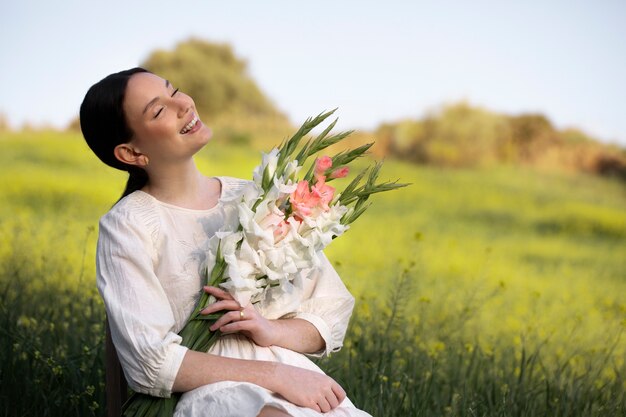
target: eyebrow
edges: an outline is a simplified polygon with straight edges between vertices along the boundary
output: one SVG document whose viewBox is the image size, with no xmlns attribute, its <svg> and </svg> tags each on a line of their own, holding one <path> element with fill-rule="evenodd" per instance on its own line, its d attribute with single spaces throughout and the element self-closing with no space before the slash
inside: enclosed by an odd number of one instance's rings
<svg viewBox="0 0 626 417">
<path fill-rule="evenodd" d="M 142 114 L 145 114 L 151 106 L 155 104 L 159 99 L 159 97 L 156 97 L 154 98 L 148 102 L 143 111 Z M 170 84 L 169 80 L 165 80 L 165 87 L 168 88 L 169 88 L 171 84 Z"/>
</svg>

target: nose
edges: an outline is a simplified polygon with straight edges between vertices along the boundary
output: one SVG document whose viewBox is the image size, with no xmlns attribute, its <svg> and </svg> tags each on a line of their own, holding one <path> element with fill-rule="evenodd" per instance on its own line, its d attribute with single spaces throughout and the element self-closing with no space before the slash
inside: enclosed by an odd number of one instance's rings
<svg viewBox="0 0 626 417">
<path fill-rule="evenodd" d="M 172 99 L 177 109 L 177 113 L 179 117 L 182 117 L 186 115 L 192 108 L 192 104 L 191 100 L 187 99 L 181 95 L 180 97 L 172 97 Z"/>
</svg>

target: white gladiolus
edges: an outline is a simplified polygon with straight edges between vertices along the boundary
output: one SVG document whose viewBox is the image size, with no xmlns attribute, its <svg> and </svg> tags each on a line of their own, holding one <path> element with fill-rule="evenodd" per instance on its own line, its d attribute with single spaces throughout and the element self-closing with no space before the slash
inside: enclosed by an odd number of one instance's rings
<svg viewBox="0 0 626 417">
<path fill-rule="evenodd" d="M 293 291 L 295 285 L 302 285 L 301 278 L 304 270 L 312 271 L 321 264 L 318 253 L 336 237 L 344 233 L 349 227 L 341 224 L 341 218 L 349 209 L 336 203 L 332 205 L 323 205 L 318 195 L 306 193 L 309 188 L 298 191 L 304 194 L 294 197 L 300 183 L 295 178 L 301 168 L 296 160 L 286 162 L 283 175 L 276 175 L 279 154 L 276 148 L 264 155 L 261 164 L 254 171 L 254 182 L 243 188 L 240 198 L 225 202 L 234 206 L 238 214 L 239 232 L 221 232 L 216 235 L 221 241 L 221 251 L 227 266 L 225 274 L 226 281 L 220 285 L 231 293 L 241 305 L 261 300 L 278 297 L 281 293 Z M 301 218 L 299 213 L 293 212 L 290 202 L 294 198 L 300 198 L 301 204 L 310 204 L 310 214 Z M 269 174 L 269 189 L 262 189 L 263 175 Z"/>
<path fill-rule="evenodd" d="M 296 190 L 297 186 L 297 182 L 295 182 L 290 179 L 288 179 L 286 183 L 281 179 L 283 178 L 275 178 L 274 181 L 274 185 L 276 189 L 279 193 L 287 196 Z"/>
<path fill-rule="evenodd" d="M 262 157 L 262 164 L 256 167 L 253 173 L 253 177 L 254 183 L 260 187 L 262 184 L 263 177 L 266 170 L 269 178 L 273 178 L 276 170 L 279 156 L 279 150 L 275 148 L 268 153 L 264 153 Z"/>
<path fill-rule="evenodd" d="M 283 181 L 292 182 L 296 182 L 296 176 L 302 167 L 298 165 L 298 161 L 297 160 L 293 160 L 293 161 L 288 162 L 285 167 L 282 178 L 285 180 Z M 293 192 L 292 190 L 290 193 Z"/>
</svg>

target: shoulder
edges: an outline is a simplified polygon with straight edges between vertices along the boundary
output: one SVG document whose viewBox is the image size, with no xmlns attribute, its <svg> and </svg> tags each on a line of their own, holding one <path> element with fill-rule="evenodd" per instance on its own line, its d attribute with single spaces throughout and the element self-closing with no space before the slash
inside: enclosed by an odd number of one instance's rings
<svg viewBox="0 0 626 417">
<path fill-rule="evenodd" d="M 153 198 L 147 194 L 139 191 L 136 191 L 118 201 L 105 215 L 100 218 L 100 229 L 113 229 L 131 231 L 131 230 L 140 231 L 149 234 L 154 242 L 158 235 L 160 222 L 158 206 Z"/>
</svg>

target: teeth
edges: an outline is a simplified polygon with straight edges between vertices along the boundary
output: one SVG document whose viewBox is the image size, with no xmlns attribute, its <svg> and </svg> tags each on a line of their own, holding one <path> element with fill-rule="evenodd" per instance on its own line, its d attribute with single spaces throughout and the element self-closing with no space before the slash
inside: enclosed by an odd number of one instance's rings
<svg viewBox="0 0 626 417">
<path fill-rule="evenodd" d="M 195 126 L 199 119 L 197 115 L 194 115 L 194 117 L 180 132 L 181 134 L 185 134 L 188 132 Z"/>
</svg>

